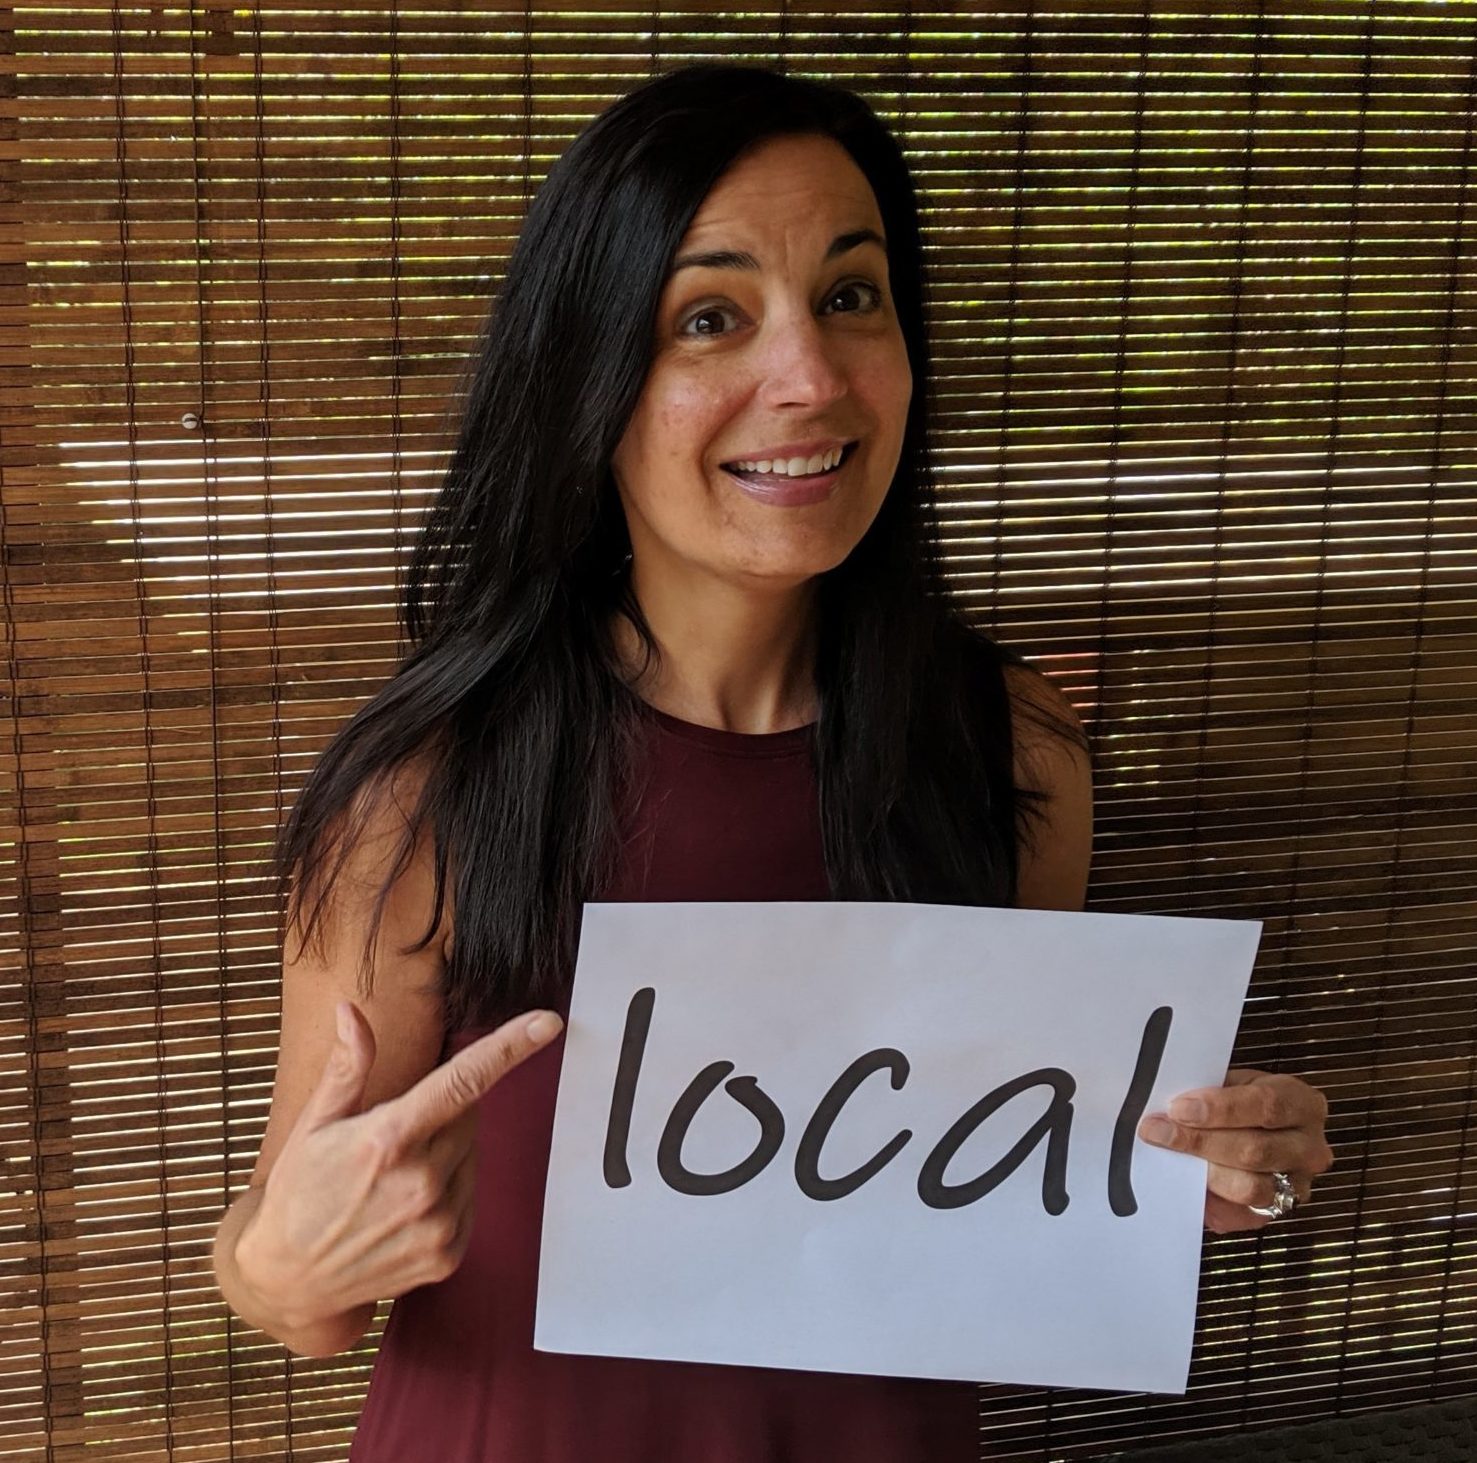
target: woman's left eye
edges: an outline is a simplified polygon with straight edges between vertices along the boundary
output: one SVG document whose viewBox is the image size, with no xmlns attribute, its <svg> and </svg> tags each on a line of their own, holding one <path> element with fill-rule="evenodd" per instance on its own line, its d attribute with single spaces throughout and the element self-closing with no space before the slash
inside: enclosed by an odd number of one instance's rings
<svg viewBox="0 0 1477 1463">
<path fill-rule="evenodd" d="M 880 308 L 883 297 L 881 289 L 869 282 L 861 281 L 854 281 L 837 287 L 828 298 L 834 299 L 850 290 L 861 290 L 869 292 L 872 299 L 871 309 Z M 844 313 L 870 313 L 870 309 L 866 312 L 848 311 Z"/>
<path fill-rule="evenodd" d="M 871 297 L 871 304 L 864 309 L 854 309 L 841 312 L 848 314 L 871 313 L 880 308 L 884 298 L 882 290 L 872 283 L 865 281 L 854 281 L 835 287 L 827 297 L 827 303 L 851 291 L 864 291 Z M 683 325 L 682 334 L 691 336 L 695 334 L 687 328 L 698 321 L 714 315 L 733 315 L 733 310 L 728 306 L 709 305 L 689 316 Z M 712 338 L 720 332 L 708 331 L 696 332 L 696 338 Z"/>
</svg>

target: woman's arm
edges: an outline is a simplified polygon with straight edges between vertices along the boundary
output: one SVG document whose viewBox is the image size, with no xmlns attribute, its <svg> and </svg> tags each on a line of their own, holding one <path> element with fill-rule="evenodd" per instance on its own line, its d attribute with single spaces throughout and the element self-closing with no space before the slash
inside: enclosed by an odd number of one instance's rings
<svg viewBox="0 0 1477 1463">
<path fill-rule="evenodd" d="M 367 1021 L 374 1040 L 360 1110 L 404 1093 L 436 1065 L 443 1037 L 439 984 L 449 937 L 449 913 L 438 938 L 412 956 L 395 953 L 418 940 L 428 925 L 435 891 L 431 852 L 425 838 L 388 895 L 377 941 L 373 992 L 365 996 L 357 981 L 361 952 L 377 890 L 391 867 L 405 826 L 400 808 L 412 808 L 417 788 L 402 781 L 392 798 L 381 799 L 343 869 L 326 916 L 319 949 L 284 952 L 279 1055 L 270 1110 L 262 1146 L 247 1187 L 234 1199 L 218 1227 L 213 1253 L 216 1280 L 235 1314 L 303 1355 L 328 1355 L 350 1348 L 371 1325 L 377 1304 L 372 1301 L 337 1315 L 307 1321 L 284 1314 L 280 1306 L 266 1301 L 237 1263 L 237 1246 L 257 1215 L 268 1176 L 336 1047 L 335 1007 L 340 1000 L 353 1000 Z"/>
<path fill-rule="evenodd" d="M 1249 1207 L 1270 1205 L 1275 1194 L 1273 1172 L 1287 1172 L 1302 1203 L 1311 1197 L 1312 1178 L 1331 1168 L 1334 1156 L 1324 1136 L 1329 1104 L 1323 1092 L 1298 1077 L 1249 1069 L 1230 1069 L 1224 1086 L 1178 1094 L 1166 1114 L 1147 1115 L 1138 1132 L 1145 1141 L 1203 1157 L 1208 1166 L 1205 1224 L 1217 1233 L 1260 1228 L 1271 1221 Z M 1093 837 L 1092 772 L 1089 755 L 1066 736 L 1047 733 L 1033 716 L 1018 713 L 1023 702 L 1081 729 L 1080 718 L 1060 691 L 1040 672 L 1006 663 L 1007 684 L 1011 691 L 1016 784 L 1039 788 L 1051 795 L 1032 846 L 1020 849 L 1018 907 L 1078 911 L 1084 909 Z"/>
</svg>

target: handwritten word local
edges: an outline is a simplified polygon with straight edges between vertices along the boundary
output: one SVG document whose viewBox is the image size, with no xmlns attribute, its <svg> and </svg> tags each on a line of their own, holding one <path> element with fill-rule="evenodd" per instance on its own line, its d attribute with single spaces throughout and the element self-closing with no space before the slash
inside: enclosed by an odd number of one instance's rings
<svg viewBox="0 0 1477 1463">
<path fill-rule="evenodd" d="M 1066 1172 L 1076 1079 L 1061 1067 L 1041 1067 L 1004 1082 L 981 1097 L 938 1140 L 920 1168 L 916 1189 L 924 1203 L 935 1209 L 955 1209 L 978 1201 L 1011 1175 L 1043 1140 L 1046 1144 L 1041 1198 L 1046 1213 L 1057 1216 L 1067 1208 Z M 676 1192 L 698 1196 L 722 1195 L 749 1183 L 771 1163 L 783 1143 L 787 1125 L 780 1109 L 752 1075 L 732 1076 L 733 1062 L 715 1060 L 696 1074 L 671 1109 L 658 1145 L 655 1164 L 662 1180 Z M 834 1122 L 851 1095 L 873 1073 L 887 1071 L 893 1091 L 902 1089 L 911 1069 L 907 1057 L 895 1048 L 879 1047 L 858 1057 L 845 1068 L 822 1097 L 799 1139 L 793 1171 L 802 1193 L 815 1200 L 835 1200 L 853 1193 L 890 1163 L 914 1135 L 908 1128 L 898 1132 L 869 1160 L 843 1176 L 827 1178 L 820 1173 L 821 1152 Z M 1138 1212 L 1130 1175 L 1136 1131 L 1156 1079 L 1173 1017 L 1173 1008 L 1161 1005 L 1145 1021 L 1136 1062 L 1112 1134 L 1108 1171 L 1108 1201 L 1114 1215 L 1125 1218 Z M 628 1007 L 604 1144 L 603 1175 L 607 1186 L 621 1189 L 632 1182 L 627 1156 L 635 1097 L 656 999 L 656 989 L 647 986 L 635 992 Z M 693 1172 L 682 1159 L 683 1145 L 696 1115 L 721 1082 L 725 1091 L 757 1120 L 760 1132 L 753 1150 L 741 1161 L 720 1172 Z M 944 1172 L 964 1142 L 1005 1102 L 1037 1086 L 1051 1093 L 1049 1106 L 999 1161 L 969 1181 L 947 1183 Z"/>
</svg>

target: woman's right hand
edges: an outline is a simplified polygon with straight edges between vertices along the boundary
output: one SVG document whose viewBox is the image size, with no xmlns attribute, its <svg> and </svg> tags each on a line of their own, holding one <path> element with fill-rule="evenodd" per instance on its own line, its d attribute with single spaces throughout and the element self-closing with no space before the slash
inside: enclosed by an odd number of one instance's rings
<svg viewBox="0 0 1477 1463">
<path fill-rule="evenodd" d="M 352 1001 L 342 1001 L 336 1010 L 338 1037 L 315 1087 L 268 1174 L 260 1202 L 235 1244 L 235 1264 L 242 1279 L 266 1309 L 296 1330 L 450 1276 L 462 1259 L 470 1234 L 474 1193 L 476 1102 L 504 1076 L 559 1034 L 563 1022 L 551 1011 L 524 1013 L 465 1047 L 402 1094 L 361 1112 L 364 1091 L 375 1056 L 375 1039 L 367 1021 Z"/>
</svg>

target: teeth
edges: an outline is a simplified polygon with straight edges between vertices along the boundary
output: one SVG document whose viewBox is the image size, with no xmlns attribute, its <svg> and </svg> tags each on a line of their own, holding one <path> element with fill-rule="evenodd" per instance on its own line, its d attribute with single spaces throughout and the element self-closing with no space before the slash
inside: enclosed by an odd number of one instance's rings
<svg viewBox="0 0 1477 1463">
<path fill-rule="evenodd" d="M 836 448 L 808 459 L 801 457 L 793 457 L 787 460 L 768 460 L 740 461 L 731 465 L 740 470 L 796 476 L 816 474 L 834 467 L 842 457 L 845 448 Z"/>
</svg>

